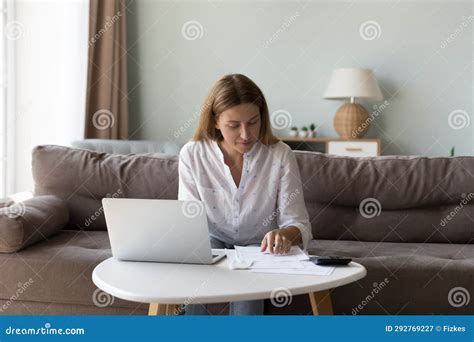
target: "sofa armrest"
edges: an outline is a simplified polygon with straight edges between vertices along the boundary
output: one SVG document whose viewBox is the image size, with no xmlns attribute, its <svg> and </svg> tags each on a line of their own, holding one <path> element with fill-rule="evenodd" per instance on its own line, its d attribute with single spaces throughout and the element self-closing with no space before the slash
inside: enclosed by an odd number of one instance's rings
<svg viewBox="0 0 474 342">
<path fill-rule="evenodd" d="M 13 253 L 18 251 L 37 242 L 45 240 L 63 228 L 69 219 L 69 212 L 66 204 L 61 198 L 51 195 L 44 195 L 31 198 L 21 202 L 15 202 L 8 199 L 0 203 L 0 253 Z"/>
</svg>

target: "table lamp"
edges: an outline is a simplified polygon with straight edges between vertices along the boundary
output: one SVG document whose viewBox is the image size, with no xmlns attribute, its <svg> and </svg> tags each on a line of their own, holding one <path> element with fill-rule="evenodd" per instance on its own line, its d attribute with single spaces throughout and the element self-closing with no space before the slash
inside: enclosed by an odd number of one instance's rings
<svg viewBox="0 0 474 342">
<path fill-rule="evenodd" d="M 350 102 L 342 105 L 337 111 L 334 118 L 334 128 L 341 138 L 347 139 L 354 138 L 360 138 L 364 136 L 368 129 L 370 124 L 368 111 L 361 105 L 355 102 L 355 98 L 363 98 L 377 100 L 382 100 L 383 96 L 371 69 L 348 68 L 342 68 L 333 70 L 329 84 L 323 97 L 329 99 L 349 98 Z"/>
</svg>

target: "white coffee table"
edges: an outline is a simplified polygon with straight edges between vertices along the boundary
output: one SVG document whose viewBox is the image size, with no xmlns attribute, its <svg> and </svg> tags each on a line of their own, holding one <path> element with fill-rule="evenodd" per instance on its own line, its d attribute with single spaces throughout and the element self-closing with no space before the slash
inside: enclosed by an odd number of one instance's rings
<svg viewBox="0 0 474 342">
<path fill-rule="evenodd" d="M 261 299 L 275 298 L 276 293 L 293 296 L 308 293 L 314 315 L 329 315 L 333 313 L 329 290 L 358 280 L 366 276 L 366 270 L 362 265 L 352 262 L 348 266 L 338 267 L 328 276 L 257 273 L 246 270 L 230 270 L 227 266 L 227 258 L 214 265 L 201 265 L 162 263 L 119 261 L 112 257 L 96 266 L 93 272 L 92 279 L 95 285 L 102 290 L 118 298 L 135 302 L 150 303 L 149 310 L 149 315 L 173 315 L 178 313 L 181 304 L 202 304 Z"/>
</svg>

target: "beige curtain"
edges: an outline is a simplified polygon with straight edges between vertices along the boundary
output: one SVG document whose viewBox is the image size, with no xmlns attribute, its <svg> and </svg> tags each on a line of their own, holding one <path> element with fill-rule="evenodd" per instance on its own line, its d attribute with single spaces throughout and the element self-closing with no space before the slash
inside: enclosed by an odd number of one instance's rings
<svg viewBox="0 0 474 342">
<path fill-rule="evenodd" d="M 124 0 L 90 0 L 89 37 L 88 68 L 86 110 L 85 138 L 122 139 L 128 139 L 128 100 L 127 96 L 128 90 L 127 76 L 126 39 L 126 8 Z"/>
</svg>

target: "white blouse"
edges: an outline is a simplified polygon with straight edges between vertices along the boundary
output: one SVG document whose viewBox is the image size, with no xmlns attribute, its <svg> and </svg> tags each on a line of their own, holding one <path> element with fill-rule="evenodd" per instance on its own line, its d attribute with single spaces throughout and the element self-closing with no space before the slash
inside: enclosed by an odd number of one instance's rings
<svg viewBox="0 0 474 342">
<path fill-rule="evenodd" d="M 300 174 L 295 155 L 288 145 L 280 141 L 272 145 L 266 145 L 257 141 L 248 153 L 244 153 L 242 176 L 238 188 L 235 183 L 229 168 L 225 163 L 223 154 L 216 141 L 190 141 L 182 147 L 179 156 L 179 181 L 178 200 L 199 200 L 203 202 L 206 210 L 209 228 L 209 234 L 229 244 L 240 245 L 260 244 L 265 234 L 274 229 L 295 226 L 302 232 L 303 249 L 307 249 L 309 241 L 312 239 L 311 226 L 305 205 Z"/>
</svg>

